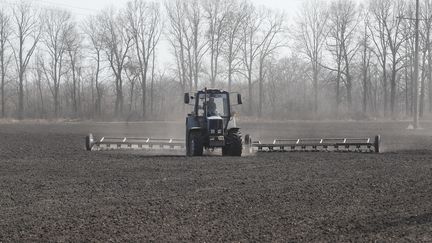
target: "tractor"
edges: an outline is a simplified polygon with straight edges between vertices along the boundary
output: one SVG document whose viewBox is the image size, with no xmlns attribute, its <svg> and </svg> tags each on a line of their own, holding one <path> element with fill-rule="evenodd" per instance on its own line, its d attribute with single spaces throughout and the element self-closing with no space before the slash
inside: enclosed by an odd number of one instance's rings
<svg viewBox="0 0 432 243">
<path fill-rule="evenodd" d="M 204 149 L 211 151 L 221 147 L 223 156 L 242 156 L 243 144 L 240 128 L 236 125 L 235 113 L 231 110 L 233 106 L 242 105 L 242 98 L 240 94 L 236 93 L 230 93 L 226 91 L 218 89 L 208 89 L 206 88 L 193 94 L 187 93 L 184 94 L 184 103 L 193 106 L 192 111 L 187 115 L 186 120 L 185 139 L 177 138 L 125 137 L 103 137 L 96 139 L 90 133 L 86 138 L 86 149 L 90 151 L 95 150 L 130 149 L 182 149 L 186 148 L 186 156 L 202 156 Z M 258 152 L 371 152 L 380 153 L 381 137 L 378 135 L 374 138 L 297 138 L 293 139 L 279 138 L 274 139 L 273 142 L 265 143 L 258 140 L 253 140 L 249 134 L 244 137 L 245 151 L 249 153 Z"/>
<path fill-rule="evenodd" d="M 242 105 L 242 100 L 241 95 L 236 93 L 234 97 L 235 104 L 231 100 L 232 95 L 226 91 L 218 89 L 206 89 L 197 92 L 192 95 L 189 93 L 185 93 L 184 98 L 184 103 L 193 106 L 193 110 L 186 118 L 186 134 L 185 138 L 186 152 L 187 156 L 203 156 L 203 149 L 213 150 L 221 147 L 223 156 L 241 156 L 243 147 L 240 129 L 236 124 L 235 113 L 231 110 L 234 105 Z"/>
</svg>

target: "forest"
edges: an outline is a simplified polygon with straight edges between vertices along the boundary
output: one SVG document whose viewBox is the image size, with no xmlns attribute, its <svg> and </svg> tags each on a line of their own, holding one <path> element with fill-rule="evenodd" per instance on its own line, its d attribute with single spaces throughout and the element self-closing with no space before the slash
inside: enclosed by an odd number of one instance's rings
<svg viewBox="0 0 432 243">
<path fill-rule="evenodd" d="M 295 16 L 288 16 L 284 11 L 255 4 L 247 0 L 168 0 L 164 1 L 132 0 L 120 7 L 109 7 L 88 16 L 78 16 L 68 9 L 53 5 L 49 7 L 23 0 L 0 3 L 0 117 L 18 119 L 80 119 L 137 121 L 146 120 L 173 120 L 183 118 L 190 107 L 183 105 L 183 93 L 205 88 L 218 88 L 243 94 L 244 105 L 235 109 L 241 116 L 262 119 L 286 120 L 351 119 L 359 120 L 378 119 L 407 119 L 412 117 L 417 98 L 420 118 L 426 119 L 432 112 L 432 0 L 420 1 L 418 62 L 415 53 L 415 0 L 374 0 L 366 1 L 344 0 L 305 0 Z M 419 71 L 415 76 L 415 66 Z"/>
</svg>

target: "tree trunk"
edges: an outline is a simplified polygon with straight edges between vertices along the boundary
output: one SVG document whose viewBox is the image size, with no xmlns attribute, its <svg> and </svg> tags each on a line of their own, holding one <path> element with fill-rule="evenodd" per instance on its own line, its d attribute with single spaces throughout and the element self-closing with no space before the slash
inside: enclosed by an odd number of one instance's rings
<svg viewBox="0 0 432 243">
<path fill-rule="evenodd" d="M 408 67 L 405 67 L 405 110 L 406 108 L 405 114 L 406 116 L 410 116 L 409 109 L 410 111 L 409 100 L 409 82 Z"/>
<path fill-rule="evenodd" d="M 384 107 L 384 116 L 386 117 L 388 113 L 388 94 L 387 81 L 386 64 L 386 58 L 384 58 L 383 61 L 382 71 L 383 73 L 383 81 L 382 85 L 383 85 L 384 98 L 383 103 Z"/>
<path fill-rule="evenodd" d="M 233 51 L 232 48 L 233 48 L 231 42 L 229 47 L 228 62 L 228 91 L 231 92 L 232 88 L 232 79 L 233 69 L 232 65 L 233 61 L 232 52 Z"/>
<path fill-rule="evenodd" d="M 145 119 L 146 119 L 147 115 L 147 106 L 146 108 L 147 102 L 146 103 L 147 95 L 147 76 L 148 66 L 148 62 L 144 61 L 141 73 L 141 78 L 142 78 L 141 82 L 142 100 L 142 118 Z"/>
<path fill-rule="evenodd" d="M 115 117 L 117 117 L 118 118 L 120 114 L 120 110 L 121 96 L 122 96 L 121 93 L 122 92 L 120 88 L 119 78 L 117 74 L 116 77 L 116 92 L 115 109 Z"/>
<path fill-rule="evenodd" d="M 367 113 L 367 102 L 368 84 L 368 67 L 365 65 L 367 65 L 364 61 L 363 74 L 363 84 L 362 105 L 362 111 L 365 116 Z"/>
<path fill-rule="evenodd" d="M 194 34 L 194 47 L 193 45 L 194 51 L 194 86 L 195 90 L 198 90 L 198 83 L 199 65 L 199 59 L 198 40 L 198 25 L 195 25 Z"/>
<path fill-rule="evenodd" d="M 123 114 L 124 103 L 123 86 L 123 81 L 121 77 L 121 71 L 118 73 L 120 73 L 119 82 L 120 82 L 119 97 L 119 115 L 122 116 Z"/>
<path fill-rule="evenodd" d="M 6 75 L 5 71 L 4 54 L 4 47 L 2 47 L 0 59 L 1 63 L 1 84 L 1 118 L 5 118 L 5 112 L 6 114 L 5 107 L 5 84 L 6 80 L 5 79 Z"/>
<path fill-rule="evenodd" d="M 390 95 L 391 117 L 393 119 L 395 118 L 395 114 L 396 96 L 396 78 L 397 72 L 396 68 L 396 63 L 397 62 L 393 61 L 392 68 L 391 81 L 390 85 L 391 85 L 390 89 L 391 89 Z M 393 58 L 394 61 L 396 57 L 394 53 Z"/>
<path fill-rule="evenodd" d="M 231 92 L 232 88 L 232 63 L 230 62 L 228 62 L 228 91 Z"/>
<path fill-rule="evenodd" d="M 259 65 L 259 94 L 258 111 L 258 117 L 261 118 L 262 116 L 262 111 L 264 99 L 264 89 L 263 91 L 264 76 L 263 69 L 264 61 L 265 60 L 261 59 Z"/>
<path fill-rule="evenodd" d="M 336 86 L 336 98 L 335 111 L 336 119 L 340 118 L 339 117 L 339 113 L 340 99 L 340 90 L 341 72 L 341 65 L 339 61 L 338 63 L 337 69 Z"/>
<path fill-rule="evenodd" d="M 154 87 L 155 65 L 156 53 L 154 50 L 152 54 L 153 55 L 152 60 L 152 69 L 151 74 L 152 72 L 151 81 L 151 88 L 150 93 L 151 91 L 150 98 L 150 111 L 152 117 L 154 114 Z"/>
<path fill-rule="evenodd" d="M 99 117 L 101 114 L 101 99 L 102 93 L 99 82 L 100 63 L 100 54 L 98 51 L 97 56 L 97 60 L 95 78 L 95 84 L 97 96 L 96 98 L 95 105 L 96 115 Z"/>
<path fill-rule="evenodd" d="M 420 91 L 419 112 L 419 115 L 421 119 L 424 115 L 425 100 L 426 90 L 426 86 L 425 88 L 426 82 L 425 84 L 427 74 L 426 57 L 427 53 L 427 49 L 426 48 L 423 52 L 422 63 L 421 84 Z"/>
<path fill-rule="evenodd" d="M 251 117 L 252 113 L 252 105 L 253 101 L 252 84 L 252 71 L 250 68 L 248 71 L 248 100 L 249 98 L 248 105 L 248 113 Z"/>
<path fill-rule="evenodd" d="M 24 117 L 24 84 L 23 72 L 22 69 L 19 73 L 19 89 L 18 100 L 19 98 L 18 105 L 18 119 L 22 120 Z"/>
<path fill-rule="evenodd" d="M 1 88 L 1 118 L 5 118 L 5 111 L 6 113 L 5 108 L 5 79 L 2 73 Z"/>
<path fill-rule="evenodd" d="M 59 113 L 59 108 L 58 95 L 59 89 L 56 84 L 54 84 L 55 88 L 54 86 L 54 112 L 55 118 L 57 118 Z"/>
<path fill-rule="evenodd" d="M 428 69 L 427 74 L 428 78 L 428 82 L 429 106 L 429 112 L 432 113 L 432 56 L 431 49 L 432 48 L 428 47 Z"/>
<path fill-rule="evenodd" d="M 314 60 L 313 67 L 313 71 L 312 69 L 313 75 L 313 112 L 315 116 L 315 119 L 318 114 L 318 60 Z"/>
<path fill-rule="evenodd" d="M 43 96 L 41 81 L 41 77 L 38 77 L 38 88 L 39 96 L 41 104 L 41 109 L 40 114 L 42 118 L 45 118 L 45 110 Z"/>
<path fill-rule="evenodd" d="M 343 49 L 345 63 L 346 79 L 347 100 L 347 105 L 348 111 L 351 115 L 352 111 L 352 77 L 350 71 L 350 67 L 349 58 L 345 46 Z"/>
<path fill-rule="evenodd" d="M 130 92 L 129 97 L 129 114 L 131 114 L 133 109 L 134 92 L 135 81 L 133 82 L 131 82 Z"/>
<path fill-rule="evenodd" d="M 71 61 L 72 76 L 73 86 L 72 100 L 73 110 L 73 116 L 76 117 L 78 112 L 77 92 L 77 85 L 76 74 L 75 61 L 74 61 L 71 53 L 69 53 Z"/>
</svg>

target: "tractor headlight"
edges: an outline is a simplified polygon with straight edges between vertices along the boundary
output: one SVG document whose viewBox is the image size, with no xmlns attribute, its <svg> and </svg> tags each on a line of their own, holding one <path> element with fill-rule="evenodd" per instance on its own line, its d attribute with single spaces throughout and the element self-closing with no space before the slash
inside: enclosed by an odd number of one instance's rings
<svg viewBox="0 0 432 243">
<path fill-rule="evenodd" d="M 210 132 L 211 134 L 215 134 L 215 130 L 213 129 L 211 129 Z"/>
<path fill-rule="evenodd" d="M 219 129 L 218 132 L 218 134 L 222 134 L 222 129 Z"/>
</svg>

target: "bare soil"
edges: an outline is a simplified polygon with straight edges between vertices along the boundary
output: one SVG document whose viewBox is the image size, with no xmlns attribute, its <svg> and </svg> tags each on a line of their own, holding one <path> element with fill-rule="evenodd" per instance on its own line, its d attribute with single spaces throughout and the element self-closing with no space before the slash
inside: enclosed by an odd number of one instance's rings
<svg viewBox="0 0 432 243">
<path fill-rule="evenodd" d="M 256 241 L 260 242 L 275 241 L 284 242 L 297 241 L 379 241 L 392 242 L 397 241 L 432 242 L 432 123 L 423 123 L 424 130 L 407 131 L 408 122 L 281 122 L 277 123 L 244 123 L 242 131 L 268 141 L 277 138 L 336 136 L 357 137 L 382 135 L 384 154 L 334 153 L 269 153 L 237 158 L 225 158 L 215 155 L 189 159 L 180 153 L 115 152 L 89 152 L 84 150 L 84 136 L 91 131 L 96 135 L 133 136 L 162 136 L 183 137 L 183 123 L 137 123 L 133 124 L 91 123 L 23 124 L 0 124 L 0 242 L 19 241 L 141 241 L 170 242 Z"/>
</svg>

